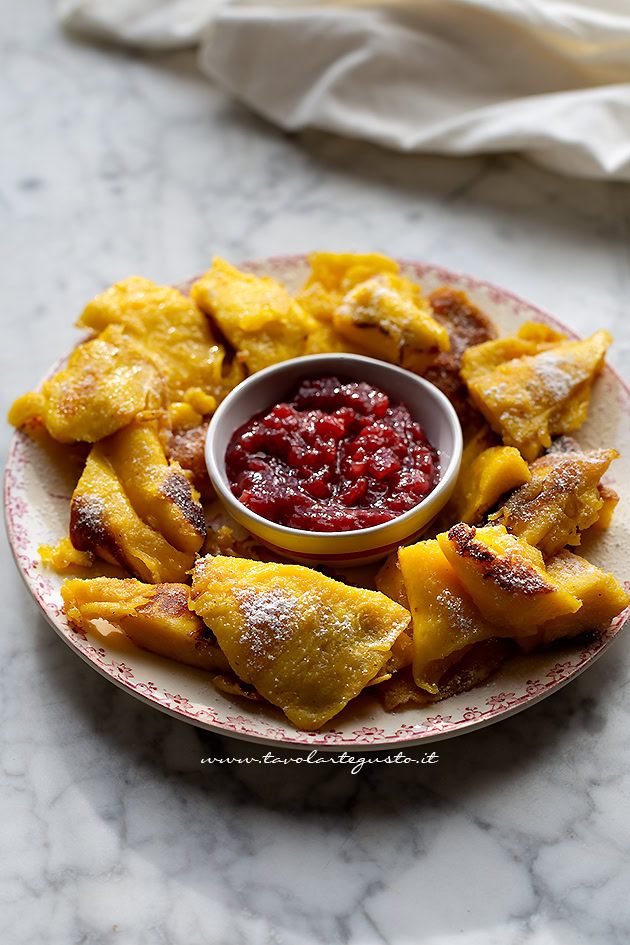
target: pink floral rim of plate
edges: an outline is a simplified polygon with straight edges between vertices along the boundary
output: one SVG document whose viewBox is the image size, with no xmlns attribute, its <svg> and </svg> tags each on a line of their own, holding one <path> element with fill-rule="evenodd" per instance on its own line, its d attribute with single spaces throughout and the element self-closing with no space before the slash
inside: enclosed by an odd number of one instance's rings
<svg viewBox="0 0 630 945">
<path fill-rule="evenodd" d="M 29 589 L 55 630 L 83 659 L 119 686 L 163 711 L 220 734 L 290 747 L 342 748 L 352 746 L 379 748 L 438 739 L 479 728 L 500 717 L 507 717 L 526 705 L 535 703 L 563 686 L 593 663 L 613 641 L 630 615 L 630 607 L 620 614 L 601 635 L 576 649 L 569 658 L 555 664 L 540 678 L 527 680 L 523 692 L 498 692 L 485 698 L 483 704 L 475 704 L 475 689 L 469 693 L 471 703 L 456 715 L 448 715 L 449 699 L 435 705 L 436 712 L 417 723 L 403 723 L 391 732 L 377 726 L 364 726 L 350 732 L 333 730 L 306 732 L 284 727 L 276 722 L 239 715 L 236 702 L 233 715 L 219 713 L 210 706 L 196 707 L 183 695 L 169 692 L 150 681 L 136 681 L 132 669 L 122 661 L 108 658 L 104 648 L 93 645 L 85 633 L 70 628 L 62 609 L 61 599 L 51 580 L 40 574 L 38 558 L 34 558 L 26 522 L 28 509 L 24 477 L 25 470 L 30 461 L 26 449 L 28 438 L 18 430 L 12 440 L 6 465 L 4 495 L 7 531 L 17 565 Z M 399 259 L 401 265 L 414 271 L 420 280 L 429 272 L 445 284 L 452 283 L 470 290 L 483 288 L 496 305 L 508 302 L 513 313 L 532 315 L 570 336 L 577 337 L 573 331 L 542 310 L 513 294 L 490 283 L 437 266 Z M 243 263 L 243 268 L 256 272 L 284 271 L 306 261 L 306 256 L 285 256 Z M 630 390 L 616 371 L 607 365 L 624 392 L 630 408 Z M 179 285 L 184 292 L 191 280 Z"/>
</svg>

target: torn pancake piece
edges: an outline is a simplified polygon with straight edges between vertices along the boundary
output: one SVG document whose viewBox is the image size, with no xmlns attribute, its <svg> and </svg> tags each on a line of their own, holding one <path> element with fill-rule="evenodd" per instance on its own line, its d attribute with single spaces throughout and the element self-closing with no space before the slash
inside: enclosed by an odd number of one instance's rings
<svg viewBox="0 0 630 945">
<path fill-rule="evenodd" d="M 454 520 L 473 524 L 481 520 L 487 511 L 494 506 L 501 497 L 531 479 L 531 473 L 526 463 L 516 448 L 504 446 L 492 446 L 480 453 L 471 464 L 464 477 L 459 476 L 455 494 L 451 500 L 450 509 Z"/>
<path fill-rule="evenodd" d="M 76 550 L 89 552 L 123 568 L 142 581 L 153 583 L 184 581 L 206 537 L 206 530 L 202 507 L 186 476 L 177 463 L 167 462 L 155 423 L 132 423 L 113 436 L 103 440 L 93 446 L 71 500 L 70 538 Z"/>
<path fill-rule="evenodd" d="M 123 485 L 133 507 L 143 521 L 161 533 L 171 545 L 181 551 L 192 553 L 199 551 L 206 536 L 206 529 L 202 510 L 196 493 L 191 487 L 190 482 L 177 462 L 167 460 L 156 423 L 134 422 L 118 434 L 100 445 L 100 450 Z"/>
<path fill-rule="evenodd" d="M 389 679 L 379 683 L 374 690 L 386 711 L 394 711 L 410 704 L 427 705 L 470 690 L 481 684 L 497 671 L 504 661 L 518 650 L 512 640 L 493 638 L 473 644 L 462 651 L 459 659 L 445 667 L 439 679 L 439 687 L 436 695 L 432 695 L 423 688 L 417 686 L 410 667 L 395 674 Z"/>
<path fill-rule="evenodd" d="M 538 626 L 547 620 L 575 613 L 582 605 L 580 600 L 567 590 L 547 570 L 541 552 L 523 540 L 509 534 L 504 526 L 499 525 L 477 528 L 459 522 L 448 531 L 437 536 L 438 545 L 483 617 L 500 631 L 495 636 L 525 636 L 535 633 Z"/>
<path fill-rule="evenodd" d="M 611 621 L 615 617 L 630 604 L 630 595 L 613 575 L 605 572 L 583 558 L 565 548 L 547 562 L 547 568 L 549 575 L 583 603 L 576 614 L 555 617 L 542 624 L 532 641 L 533 645 L 546 645 L 558 639 L 573 637 L 587 631 L 600 632 L 608 627 Z M 530 642 L 529 637 L 526 641 L 528 649 Z"/>
<path fill-rule="evenodd" d="M 567 544 L 578 545 L 582 531 L 597 523 L 605 504 L 605 499 L 599 486 L 601 477 L 606 473 L 610 464 L 620 454 L 614 449 L 596 449 L 587 451 L 574 450 L 567 452 L 551 451 L 535 461 L 530 467 L 531 479 L 514 492 L 494 515 L 490 515 L 490 521 L 505 525 L 509 531 L 540 549 L 545 556 L 553 556 Z M 607 510 L 609 520 L 616 503 L 609 496 Z"/>
<path fill-rule="evenodd" d="M 338 334 L 365 353 L 401 366 L 421 374 L 440 352 L 448 351 L 450 344 L 447 330 L 434 319 L 429 304 L 423 297 L 419 286 L 404 277 L 385 273 L 374 276 L 359 284 L 347 294 L 334 312 L 333 323 Z"/>
<path fill-rule="evenodd" d="M 91 568 L 94 562 L 94 555 L 90 552 L 77 550 L 73 545 L 69 537 L 63 537 L 53 546 L 46 544 L 40 545 L 38 549 L 42 563 L 52 568 L 59 573 L 76 568 Z"/>
<path fill-rule="evenodd" d="M 395 274 L 399 273 L 399 265 L 393 259 L 378 253 L 359 254 L 347 253 L 315 252 L 308 256 L 311 269 L 308 279 L 296 297 L 304 309 L 321 322 L 331 322 L 334 313 L 345 295 L 356 286 L 375 275 L 384 273 Z"/>
<path fill-rule="evenodd" d="M 226 350 L 214 334 L 209 320 L 192 299 L 175 288 L 168 286 L 159 286 L 145 278 L 134 276 L 115 284 L 88 303 L 76 325 L 98 331 L 109 331 L 113 325 L 135 341 L 159 367 L 165 379 L 170 402 L 190 403 L 203 414 L 212 413 L 217 402 L 243 378 L 242 368 L 226 364 Z"/>
<path fill-rule="evenodd" d="M 413 675 L 416 686 L 433 695 L 440 696 L 440 681 L 445 672 L 462 658 L 473 644 L 502 635 L 500 630 L 483 618 L 435 540 L 427 540 L 399 549 L 399 563 L 411 610 L 413 629 Z M 502 634 L 511 637 L 512 630 L 506 626 Z"/>
<path fill-rule="evenodd" d="M 581 426 L 586 418 L 593 380 L 602 368 L 606 351 L 613 339 L 607 331 L 598 331 L 586 340 L 559 343 L 551 346 L 542 341 L 537 354 L 514 357 L 497 364 L 496 357 L 500 351 L 510 352 L 510 345 L 521 341 L 526 349 L 528 339 L 516 337 L 492 341 L 467 350 L 463 355 L 462 374 L 473 403 L 484 415 L 495 431 L 501 434 L 505 445 L 517 447 L 527 461 L 532 462 L 543 449 L 549 447 L 552 435 L 569 433 Z"/>
<path fill-rule="evenodd" d="M 66 366 L 51 378 L 43 383 L 41 391 L 29 392 L 16 400 L 9 411 L 9 421 L 13 426 L 21 427 L 41 418 L 50 436 L 62 443 L 81 441 L 92 443 L 112 434 L 122 428 L 143 411 L 153 411 L 166 406 L 163 376 L 156 366 L 138 345 L 124 335 L 120 326 L 111 326 L 100 335 L 77 346 L 70 356 Z"/>
<path fill-rule="evenodd" d="M 410 620 L 408 611 L 378 592 L 349 586 L 302 566 L 261 562 L 222 556 L 207 556 L 198 560 L 194 569 L 190 605 L 212 630 L 236 675 L 281 709 L 298 728 L 314 731 L 334 716 L 376 676 L 388 660 L 393 645 Z"/>
<path fill-rule="evenodd" d="M 305 354 L 308 337 L 317 327 L 317 323 L 289 294 L 282 284 L 269 277 L 261 277 L 241 271 L 219 257 L 215 257 L 211 268 L 192 286 L 191 297 L 216 324 L 224 336 L 238 352 L 237 358 L 251 374 L 272 364 Z"/>
<path fill-rule="evenodd" d="M 466 382 L 487 374 L 507 363 L 528 356 L 533 356 L 567 341 L 565 335 L 542 323 L 526 322 L 513 334 L 478 343 L 467 348 L 462 355 L 462 375 Z"/>
<path fill-rule="evenodd" d="M 162 656 L 202 669 L 223 674 L 229 671 L 228 663 L 213 635 L 200 618 L 189 609 L 189 587 L 180 583 L 146 584 L 134 579 L 94 578 L 67 580 L 61 589 L 65 612 L 71 627 L 86 630 L 96 620 L 104 620 L 121 630 L 139 647 Z"/>
</svg>

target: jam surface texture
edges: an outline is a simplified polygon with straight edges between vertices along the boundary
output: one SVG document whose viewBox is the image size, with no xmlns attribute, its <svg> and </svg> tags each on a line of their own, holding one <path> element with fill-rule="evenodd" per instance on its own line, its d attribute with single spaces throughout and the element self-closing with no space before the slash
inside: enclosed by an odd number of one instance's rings
<svg viewBox="0 0 630 945">
<path fill-rule="evenodd" d="M 301 381 L 291 398 L 251 418 L 233 434 L 226 453 L 226 470 L 233 494 L 249 509 L 278 524 L 309 531 L 345 531 L 374 526 L 391 520 L 416 506 L 436 486 L 439 476 L 439 455 L 405 405 L 391 400 L 384 392 L 366 383 L 329 376 Z"/>
</svg>

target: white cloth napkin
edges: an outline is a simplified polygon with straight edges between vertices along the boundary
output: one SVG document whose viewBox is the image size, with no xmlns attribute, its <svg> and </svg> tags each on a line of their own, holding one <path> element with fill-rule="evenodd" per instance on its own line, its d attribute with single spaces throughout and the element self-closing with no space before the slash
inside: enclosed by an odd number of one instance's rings
<svg viewBox="0 0 630 945">
<path fill-rule="evenodd" d="M 162 49 L 198 45 L 200 67 L 214 82 L 287 131 L 315 127 L 403 150 L 456 155 L 518 151 L 555 170 L 577 176 L 630 180 L 630 0 L 333 0 L 257 3 L 253 0 L 62 0 L 58 7 L 59 18 L 68 27 L 140 47 Z"/>
</svg>

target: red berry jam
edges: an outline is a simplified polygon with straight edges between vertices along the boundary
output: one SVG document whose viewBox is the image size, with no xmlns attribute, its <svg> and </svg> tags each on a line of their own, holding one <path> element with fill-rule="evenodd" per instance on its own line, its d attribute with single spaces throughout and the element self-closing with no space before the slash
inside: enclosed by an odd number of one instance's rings
<svg viewBox="0 0 630 945">
<path fill-rule="evenodd" d="M 330 377 L 302 380 L 292 398 L 251 419 L 234 433 L 226 453 L 226 470 L 233 494 L 252 511 L 278 524 L 310 531 L 346 531 L 377 525 L 391 520 L 417 505 L 436 485 L 439 474 L 438 454 L 404 404 L 391 401 L 384 392 L 366 383 Z"/>
</svg>

